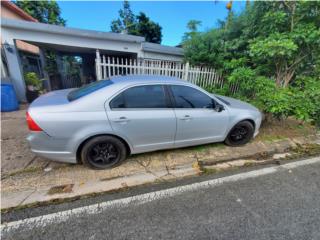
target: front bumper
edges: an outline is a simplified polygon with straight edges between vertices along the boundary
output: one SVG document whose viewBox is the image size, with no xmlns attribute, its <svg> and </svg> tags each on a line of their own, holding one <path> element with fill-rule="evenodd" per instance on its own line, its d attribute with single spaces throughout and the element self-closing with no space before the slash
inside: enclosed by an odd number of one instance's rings
<svg viewBox="0 0 320 240">
<path fill-rule="evenodd" d="M 32 152 L 36 154 L 38 156 L 57 161 L 61 162 L 72 163 L 77 163 L 76 154 L 70 151 L 68 151 L 67 146 L 67 140 L 65 139 L 58 139 L 51 137 L 44 132 L 32 132 L 26 137 Z"/>
<path fill-rule="evenodd" d="M 264 117 L 262 113 L 260 111 L 259 114 L 254 121 L 255 121 L 255 128 L 254 137 L 255 137 L 259 134 L 259 130 L 261 125 L 262 120 Z"/>
</svg>

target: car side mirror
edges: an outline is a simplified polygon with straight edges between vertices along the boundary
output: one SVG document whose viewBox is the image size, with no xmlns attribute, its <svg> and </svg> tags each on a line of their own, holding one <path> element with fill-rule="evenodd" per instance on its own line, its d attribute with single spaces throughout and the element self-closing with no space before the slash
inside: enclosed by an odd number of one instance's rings
<svg viewBox="0 0 320 240">
<path fill-rule="evenodd" d="M 224 106 L 218 103 L 217 102 L 214 108 L 214 110 L 218 112 L 223 112 L 221 111 L 225 110 Z"/>
</svg>

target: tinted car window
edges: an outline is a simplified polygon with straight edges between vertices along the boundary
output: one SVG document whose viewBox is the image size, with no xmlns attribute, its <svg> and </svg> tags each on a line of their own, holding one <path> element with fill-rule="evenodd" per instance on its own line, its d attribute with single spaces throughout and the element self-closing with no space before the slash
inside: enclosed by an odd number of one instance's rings
<svg viewBox="0 0 320 240">
<path fill-rule="evenodd" d="M 67 97 L 69 101 L 73 101 L 87 95 L 96 91 L 100 89 L 108 86 L 114 83 L 110 80 L 100 80 L 81 87 L 77 89 L 73 90 L 69 93 Z"/>
<path fill-rule="evenodd" d="M 139 86 L 130 88 L 126 90 L 113 99 L 110 104 L 110 108 L 167 108 L 167 104 L 165 94 L 164 86 L 160 85 L 148 85 L 144 86 Z"/>
<path fill-rule="evenodd" d="M 183 86 L 173 86 L 175 85 L 171 86 L 171 87 L 175 102 L 175 108 L 212 108 L 214 103 L 214 101 L 207 95 L 198 90 L 191 87 Z"/>
<path fill-rule="evenodd" d="M 120 94 L 113 99 L 110 104 L 110 108 L 125 108 L 125 103 L 124 98 L 122 93 Z"/>
</svg>

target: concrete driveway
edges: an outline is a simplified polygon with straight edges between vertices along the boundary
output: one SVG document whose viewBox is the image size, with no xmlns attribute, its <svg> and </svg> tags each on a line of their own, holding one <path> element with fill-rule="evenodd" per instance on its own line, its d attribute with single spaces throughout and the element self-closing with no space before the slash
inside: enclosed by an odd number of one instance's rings
<svg viewBox="0 0 320 240">
<path fill-rule="evenodd" d="M 35 156 L 30 150 L 28 146 L 26 141 L 26 137 L 28 133 L 28 129 L 26 123 L 26 105 L 20 105 L 20 110 L 12 112 L 5 112 L 1 113 L 1 123 L 2 127 L 1 138 L 2 143 L 1 158 L 1 171 L 2 175 L 5 175 L 14 172 L 29 168 L 44 168 L 50 166 L 57 166 L 61 165 L 52 162 Z"/>
</svg>

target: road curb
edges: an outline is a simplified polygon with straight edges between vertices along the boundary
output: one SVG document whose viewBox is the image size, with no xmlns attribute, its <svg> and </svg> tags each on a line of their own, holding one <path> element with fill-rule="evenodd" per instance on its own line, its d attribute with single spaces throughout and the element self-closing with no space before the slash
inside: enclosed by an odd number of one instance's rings
<svg viewBox="0 0 320 240">
<path fill-rule="evenodd" d="M 169 171 L 171 172 L 163 170 L 151 173 L 144 172 L 142 173 L 134 174 L 122 177 L 117 177 L 112 179 L 91 181 L 84 183 L 78 182 L 71 185 L 71 190 L 64 193 L 48 194 L 53 186 L 39 189 L 15 192 L 10 194 L 2 193 L 1 210 L 3 213 L 14 209 L 18 209 L 33 206 L 49 204 L 56 202 L 61 202 L 76 199 L 83 197 L 90 196 L 93 194 L 98 194 L 119 191 L 136 186 L 158 182 L 167 181 L 200 174 L 199 169 L 193 167 L 191 163 L 187 165 L 183 165 Z"/>
</svg>

